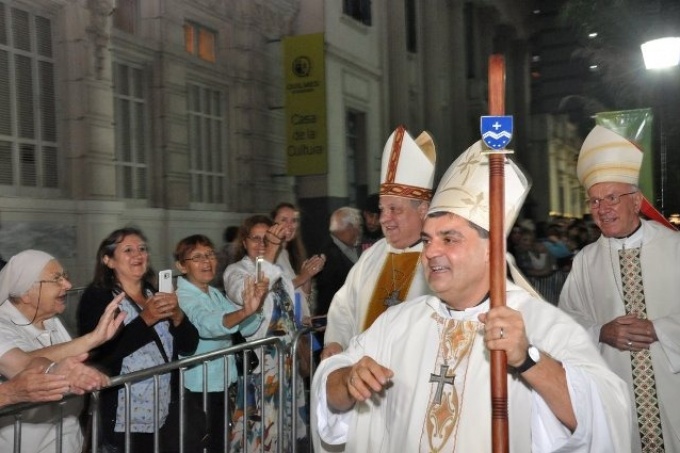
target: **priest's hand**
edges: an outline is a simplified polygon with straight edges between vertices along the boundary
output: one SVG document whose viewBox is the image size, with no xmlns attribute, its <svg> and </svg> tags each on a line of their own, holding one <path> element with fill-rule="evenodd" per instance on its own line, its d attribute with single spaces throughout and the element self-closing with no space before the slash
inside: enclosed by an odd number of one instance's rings
<svg viewBox="0 0 680 453">
<path fill-rule="evenodd" d="M 364 401 L 381 392 L 389 386 L 394 373 L 388 368 L 384 367 L 368 356 L 365 356 L 351 367 L 346 367 L 333 371 L 328 377 L 326 385 L 327 400 L 329 408 L 336 411 L 343 412 L 352 408 L 356 401 Z"/>
<path fill-rule="evenodd" d="M 613 347 L 625 351 L 639 351 L 643 349 L 649 349 L 651 343 L 658 341 L 658 338 L 653 323 L 645 319 L 640 319 L 635 313 L 630 314 L 618 317 L 607 323 L 601 327 L 599 341 L 608 344 Z"/>
<path fill-rule="evenodd" d="M 343 350 L 342 346 L 338 343 L 337 342 L 333 342 L 325 345 L 324 349 L 322 351 L 320 356 L 321 360 L 323 360 L 334 355 L 341 353 Z"/>
<path fill-rule="evenodd" d="M 508 365 L 514 367 L 521 365 L 526 358 L 529 343 L 526 335 L 524 321 L 521 313 L 506 306 L 502 306 L 490 309 L 487 313 L 483 313 L 479 315 L 479 320 L 485 324 L 485 332 L 484 337 L 486 345 L 489 350 L 501 350 L 505 351 Z"/>
<path fill-rule="evenodd" d="M 577 423 L 575 414 L 570 398 L 565 370 L 560 362 L 541 351 L 540 358 L 536 364 L 521 374 L 521 378 L 536 392 L 542 397 L 558 420 L 568 429 L 572 432 L 576 431 Z M 485 324 L 485 332 L 484 336 L 486 345 L 489 350 L 501 350 L 506 352 L 507 364 L 511 367 L 516 368 L 523 364 L 528 355 L 529 341 L 526 334 L 524 320 L 521 312 L 505 306 L 499 306 L 479 315 L 479 320 Z"/>
</svg>

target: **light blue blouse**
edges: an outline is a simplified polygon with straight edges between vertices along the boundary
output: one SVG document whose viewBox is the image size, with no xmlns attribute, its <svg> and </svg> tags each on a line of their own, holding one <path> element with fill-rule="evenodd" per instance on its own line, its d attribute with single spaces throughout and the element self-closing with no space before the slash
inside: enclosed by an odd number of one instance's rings
<svg viewBox="0 0 680 453">
<path fill-rule="evenodd" d="M 198 330 L 200 338 L 198 346 L 195 352 L 196 355 L 232 346 L 231 334 L 240 330 L 244 336 L 252 335 L 257 330 L 263 319 L 259 313 L 253 314 L 239 324 L 231 328 L 224 327 L 223 318 L 225 314 L 240 310 L 242 307 L 230 301 L 217 288 L 209 287 L 209 293 L 204 292 L 183 277 L 178 277 L 176 292 L 180 306 L 185 314 Z M 209 361 L 207 367 L 209 392 L 218 392 L 224 390 L 224 366 L 222 358 Z M 198 392 L 203 391 L 203 365 L 198 365 L 186 371 L 185 378 L 185 387 L 191 391 Z M 229 384 L 236 382 L 237 378 L 237 372 L 233 356 L 229 356 L 228 360 L 229 378 Z"/>
</svg>

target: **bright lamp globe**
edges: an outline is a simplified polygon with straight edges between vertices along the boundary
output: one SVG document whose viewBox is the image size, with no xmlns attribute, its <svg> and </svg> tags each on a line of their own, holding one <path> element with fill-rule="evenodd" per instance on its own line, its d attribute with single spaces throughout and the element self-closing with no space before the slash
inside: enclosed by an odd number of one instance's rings
<svg viewBox="0 0 680 453">
<path fill-rule="evenodd" d="M 646 42 L 641 45 L 645 66 L 648 69 L 661 69 L 676 66 L 680 63 L 680 37 L 668 37 L 657 39 Z"/>
</svg>

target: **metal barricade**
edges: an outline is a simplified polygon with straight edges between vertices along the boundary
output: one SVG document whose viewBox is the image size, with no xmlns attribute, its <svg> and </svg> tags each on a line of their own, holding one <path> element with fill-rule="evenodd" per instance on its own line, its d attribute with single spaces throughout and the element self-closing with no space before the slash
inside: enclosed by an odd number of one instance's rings
<svg viewBox="0 0 680 453">
<path fill-rule="evenodd" d="M 314 332 L 324 331 L 324 327 L 318 328 L 306 327 L 296 332 L 291 343 L 291 351 L 293 363 L 293 369 L 298 371 L 300 358 L 298 354 L 302 340 L 307 339 L 309 343 L 309 372 L 308 381 L 305 386 L 306 403 L 308 420 L 306 442 L 307 440 L 307 447 L 304 451 L 308 453 L 312 453 L 312 440 L 309 422 L 311 419 L 311 399 L 309 396 L 309 389 L 313 375 L 316 369 L 316 359 L 313 348 L 314 340 Z M 297 453 L 298 449 L 298 444 L 296 440 L 297 426 L 300 422 L 297 411 L 293 410 L 293 415 L 291 437 L 292 453 Z M 299 373 L 293 373 L 291 385 L 296 390 L 300 377 Z M 293 400 L 291 403 L 294 409 L 297 407 L 296 392 L 293 392 Z"/>
<path fill-rule="evenodd" d="M 63 451 L 62 444 L 63 418 L 63 407 L 69 400 L 82 397 L 71 395 L 66 397 L 62 400 L 57 402 L 43 403 L 22 403 L 0 408 L 0 418 L 10 417 L 14 417 L 13 426 L 14 429 L 13 440 L 14 445 L 12 451 L 15 453 L 20 453 L 23 434 L 22 427 L 26 413 L 30 411 L 43 408 L 54 409 L 60 413 L 54 425 L 55 433 L 55 452 L 60 453 Z M 3 426 L 9 426 L 8 424 Z"/>
<path fill-rule="evenodd" d="M 289 345 L 277 337 L 269 337 L 190 357 L 128 374 L 112 377 L 108 389 L 119 387 L 125 388 L 125 451 L 130 451 L 130 417 L 131 413 L 130 390 L 132 384 L 148 379 L 153 379 L 154 393 L 153 409 L 155 414 L 154 435 L 154 452 L 160 452 L 160 445 L 158 420 L 160 411 L 159 406 L 159 376 L 178 369 L 180 374 L 179 388 L 179 452 L 184 453 L 184 442 L 188 424 L 192 422 L 186 418 L 186 401 L 184 387 L 184 374 L 191 366 L 204 366 L 203 411 L 207 410 L 207 378 L 206 367 L 208 361 L 219 359 L 224 361 L 224 375 L 225 421 L 229 419 L 230 404 L 228 384 L 231 380 L 228 364 L 228 357 L 240 353 L 260 351 L 263 357 L 263 347 L 275 347 L 277 352 L 276 374 L 281 375 L 284 371 L 286 356 L 290 350 Z M 14 451 L 21 452 L 21 428 L 23 423 L 30 423 L 22 419 L 26 411 L 37 407 L 62 405 L 64 401 L 55 403 L 21 404 L 0 408 L 0 416 L 14 416 Z M 90 421 L 92 429 L 91 440 L 92 451 L 97 451 L 100 443 L 100 417 L 98 408 L 101 390 L 91 393 Z M 279 384 L 277 399 L 278 412 L 276 422 L 279 428 L 279 433 L 283 433 L 284 386 Z M 57 452 L 62 452 L 60 429 L 62 421 L 56 423 Z M 228 448 L 227 434 L 226 422 L 223 437 L 226 452 Z M 243 376 L 247 377 L 247 361 L 244 356 L 243 365 Z M 261 389 L 264 393 L 264 373 L 262 373 Z M 277 452 L 281 452 L 283 442 L 278 442 Z M 263 445 L 265 428 L 262 428 L 261 433 Z M 249 422 L 245 414 L 244 427 Z M 242 434 L 244 442 L 246 434 L 245 429 Z M 244 398 L 248 398 L 247 389 Z"/>
<path fill-rule="evenodd" d="M 260 351 L 260 357 L 264 356 L 263 346 L 274 346 L 278 352 L 277 372 L 281 383 L 286 382 L 281 378 L 287 354 L 292 354 L 292 370 L 299 370 L 300 358 L 298 354 L 303 339 L 307 339 L 309 346 L 309 376 L 305 378 L 305 402 L 307 410 L 307 445 L 298 444 L 296 437 L 298 425 L 301 421 L 296 410 L 298 402 L 296 389 L 301 376 L 296 372 L 292 373 L 291 384 L 293 388 L 291 401 L 285 402 L 292 405 L 292 429 L 288 434 L 293 453 L 297 452 L 299 447 L 304 452 L 312 452 L 311 435 L 308 424 L 310 408 L 309 386 L 316 367 L 315 355 L 312 347 L 314 343 L 313 334 L 325 328 L 304 327 L 296 332 L 291 343 L 287 344 L 277 337 L 270 337 L 215 351 L 194 356 L 140 371 L 120 376 L 112 377 L 109 388 L 116 387 L 124 387 L 126 396 L 126 448 L 129 452 L 130 438 L 129 420 L 130 415 L 130 389 L 133 383 L 152 378 L 154 387 L 154 409 L 157 421 L 159 412 L 158 404 L 159 376 L 175 370 L 180 370 L 179 390 L 184 389 L 184 372 L 192 366 L 203 366 L 204 385 L 203 400 L 203 411 L 207 410 L 207 363 L 212 360 L 222 358 L 224 362 L 225 390 L 225 420 L 229 420 L 230 402 L 227 384 L 230 380 L 227 357 L 239 353 Z M 0 416 L 14 415 L 14 451 L 19 453 L 21 444 L 23 416 L 29 409 L 49 405 L 58 407 L 73 396 L 69 396 L 59 403 L 22 404 L 0 409 Z M 85 288 L 72 288 L 67 294 L 68 299 L 67 310 L 62 316 L 65 325 L 73 337 L 77 336 L 76 327 L 76 312 L 79 299 Z M 89 411 L 94 420 L 87 420 L 93 427 L 90 441 L 92 446 L 98 445 L 100 440 L 98 407 L 100 392 L 93 392 L 90 397 L 91 405 Z M 280 384 L 277 397 L 279 410 L 276 422 L 279 428 L 280 442 L 278 442 L 278 451 L 282 451 L 284 427 L 284 387 Z M 179 427 L 180 451 L 183 452 L 186 429 L 185 411 L 186 407 L 185 391 L 181 391 L 179 395 L 180 419 Z M 159 426 L 154 427 L 154 451 L 159 451 Z M 62 419 L 56 425 L 57 440 L 61 439 Z M 223 434 L 224 445 L 228 446 L 228 434 L 226 428 Z M 243 359 L 243 376 L 247 376 L 247 360 Z M 265 389 L 264 373 L 261 373 L 260 389 Z M 62 449 L 61 443 L 57 441 L 56 452 L 60 453 Z M 243 430 L 241 439 L 244 444 L 247 431 Z M 244 424 L 248 422 L 246 413 Z M 244 398 L 248 398 L 247 389 Z M 265 429 L 261 429 L 262 437 Z"/>
</svg>

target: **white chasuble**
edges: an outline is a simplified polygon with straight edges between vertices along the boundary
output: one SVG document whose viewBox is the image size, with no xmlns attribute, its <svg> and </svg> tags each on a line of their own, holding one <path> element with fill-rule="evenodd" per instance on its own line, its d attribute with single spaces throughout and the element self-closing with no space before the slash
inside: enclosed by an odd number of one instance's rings
<svg viewBox="0 0 680 453">
<path fill-rule="evenodd" d="M 437 297 L 425 296 L 398 305 L 387 310 L 366 331 L 352 339 L 346 351 L 321 361 L 313 378 L 311 388 L 312 435 L 326 446 L 318 451 L 339 451 L 376 453 L 415 452 L 491 453 L 491 404 L 489 355 L 484 340 L 483 324 L 479 320 L 479 314 L 488 311 L 488 301 L 465 311 L 449 310 Z M 629 401 L 623 382 L 608 370 L 586 333 L 567 315 L 548 303 L 536 299 L 507 281 L 507 306 L 522 312 L 528 341 L 563 364 L 578 428 L 571 432 L 556 418 L 545 401 L 520 378 L 508 373 L 509 453 L 617 453 L 630 451 Z M 340 413 L 328 406 L 327 393 L 327 377 L 336 370 L 354 365 L 366 356 L 393 371 L 393 376 L 382 391 Z"/>
</svg>

